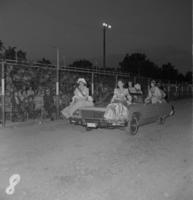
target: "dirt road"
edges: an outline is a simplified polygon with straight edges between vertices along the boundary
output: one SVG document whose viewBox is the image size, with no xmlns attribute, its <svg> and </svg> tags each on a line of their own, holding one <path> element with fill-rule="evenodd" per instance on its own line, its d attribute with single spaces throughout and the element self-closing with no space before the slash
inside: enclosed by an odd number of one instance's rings
<svg viewBox="0 0 193 200">
<path fill-rule="evenodd" d="M 86 132 L 83 128 L 70 125 L 65 125 L 63 121 L 57 122 L 46 122 L 42 124 L 24 125 L 17 127 L 10 127 L 0 131 L 0 200 L 5 200 L 9 199 L 18 200 L 165 200 L 193 200 L 193 171 L 192 124 L 192 100 L 182 100 L 174 103 L 176 108 L 176 116 L 167 120 L 164 126 L 153 124 L 141 127 L 137 136 L 131 136 L 126 134 L 120 130 L 94 130 L 90 132 Z M 5 189 L 8 185 L 8 178 L 15 173 L 19 173 L 21 177 L 21 182 L 16 186 L 14 194 L 9 196 L 5 193 Z"/>
</svg>

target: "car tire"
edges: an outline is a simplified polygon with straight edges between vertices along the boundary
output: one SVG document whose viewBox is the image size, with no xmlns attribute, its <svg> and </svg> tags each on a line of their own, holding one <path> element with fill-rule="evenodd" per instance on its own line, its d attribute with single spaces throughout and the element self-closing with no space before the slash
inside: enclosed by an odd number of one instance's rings
<svg viewBox="0 0 193 200">
<path fill-rule="evenodd" d="M 167 118 L 163 116 L 159 118 L 159 124 L 161 125 L 165 124 L 166 119 Z"/>
<path fill-rule="evenodd" d="M 128 124 L 126 128 L 127 133 L 131 134 L 132 135 L 136 135 L 138 131 L 139 127 L 139 121 L 137 117 L 138 116 L 133 115 L 130 121 L 129 123 L 128 121 Z"/>
<path fill-rule="evenodd" d="M 86 126 L 85 129 L 87 132 L 92 130 L 92 128 Z"/>
<path fill-rule="evenodd" d="M 174 116 L 175 114 L 175 110 L 173 104 L 171 107 L 171 112 L 170 110 L 169 116 Z"/>
</svg>

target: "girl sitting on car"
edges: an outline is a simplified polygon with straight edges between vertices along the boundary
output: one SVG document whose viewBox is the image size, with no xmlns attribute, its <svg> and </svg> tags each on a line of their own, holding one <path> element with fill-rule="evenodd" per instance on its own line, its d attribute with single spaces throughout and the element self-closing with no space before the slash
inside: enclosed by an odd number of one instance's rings
<svg viewBox="0 0 193 200">
<path fill-rule="evenodd" d="M 127 89 L 124 88 L 124 84 L 122 80 L 119 80 L 117 86 L 118 87 L 114 90 L 114 94 L 110 104 L 107 107 L 106 111 L 104 115 L 104 118 L 107 120 L 113 121 L 126 120 L 128 115 L 128 111 L 127 106 L 131 104 L 132 99 Z"/>
<path fill-rule="evenodd" d="M 151 83 L 150 89 L 148 91 L 148 95 L 146 99 L 145 98 L 145 103 L 150 103 L 154 104 L 157 103 L 161 103 L 165 101 L 165 93 L 158 88 L 160 87 L 157 87 L 155 80 L 152 80 Z"/>
<path fill-rule="evenodd" d="M 89 90 L 87 86 L 86 87 L 87 83 L 86 80 L 83 78 L 79 78 L 77 82 L 78 86 L 76 88 L 74 92 L 74 97 L 73 95 L 72 101 L 68 107 L 64 108 L 61 112 L 64 118 L 70 118 L 77 109 L 81 107 L 88 106 L 93 106 L 93 100 L 91 96 L 89 96 Z"/>
</svg>

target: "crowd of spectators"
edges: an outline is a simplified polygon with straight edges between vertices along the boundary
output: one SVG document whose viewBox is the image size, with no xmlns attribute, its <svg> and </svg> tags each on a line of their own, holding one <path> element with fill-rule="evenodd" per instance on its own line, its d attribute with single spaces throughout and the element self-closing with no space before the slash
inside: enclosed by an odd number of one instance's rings
<svg viewBox="0 0 193 200">
<path fill-rule="evenodd" d="M 35 90 L 31 87 L 27 88 L 24 85 L 21 89 L 13 91 L 11 97 L 10 96 L 11 102 L 11 106 L 12 120 L 15 121 L 20 120 L 18 121 L 23 121 L 26 119 L 32 118 L 33 119 L 38 118 L 49 117 L 52 121 L 54 118 L 53 114 L 55 113 L 54 95 L 53 97 L 51 94 L 50 89 L 39 88 Z"/>
<path fill-rule="evenodd" d="M 6 90 L 5 101 L 6 117 L 12 121 L 23 121 L 29 119 L 37 119 L 48 118 L 52 120 L 56 119 L 56 108 L 57 104 L 56 95 L 56 75 L 53 70 L 49 69 L 38 70 L 34 70 L 34 68 L 25 68 L 19 67 L 14 70 L 13 66 L 8 66 L 6 73 Z M 91 94 L 91 78 L 90 74 L 83 74 L 72 72 L 62 72 L 60 76 L 59 110 L 61 110 L 69 104 L 72 98 L 76 83 L 77 79 L 81 76 L 87 80 L 89 89 Z M 95 79 L 95 86 L 94 99 L 97 100 L 101 99 L 107 92 L 113 89 L 114 84 L 108 84 L 109 81 L 104 77 L 101 79 Z"/>
</svg>

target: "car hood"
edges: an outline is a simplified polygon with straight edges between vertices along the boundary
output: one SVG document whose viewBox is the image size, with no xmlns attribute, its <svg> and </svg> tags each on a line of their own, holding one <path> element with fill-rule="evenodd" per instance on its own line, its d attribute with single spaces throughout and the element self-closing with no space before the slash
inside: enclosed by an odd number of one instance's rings
<svg viewBox="0 0 193 200">
<path fill-rule="evenodd" d="M 80 113 L 82 119 L 104 119 L 104 114 L 106 110 L 106 108 L 104 107 L 96 107 L 92 106 L 94 107 L 84 107 L 79 109 Z"/>
</svg>

